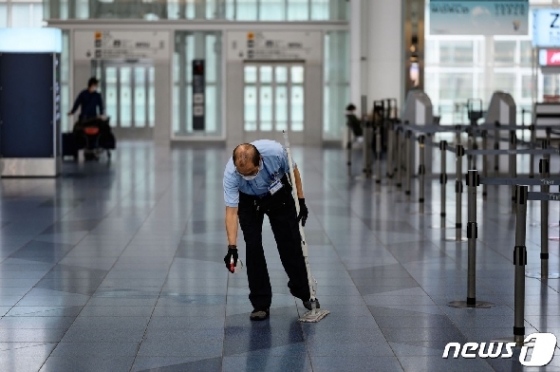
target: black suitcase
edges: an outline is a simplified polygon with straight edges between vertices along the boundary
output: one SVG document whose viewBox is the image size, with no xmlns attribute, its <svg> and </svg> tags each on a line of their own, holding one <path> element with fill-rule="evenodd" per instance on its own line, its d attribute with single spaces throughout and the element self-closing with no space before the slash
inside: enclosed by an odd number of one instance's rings
<svg viewBox="0 0 560 372">
<path fill-rule="evenodd" d="M 62 156 L 63 158 L 67 156 L 72 156 L 74 160 L 78 160 L 78 145 L 77 145 L 74 133 L 70 132 L 68 133 L 62 133 Z"/>
</svg>

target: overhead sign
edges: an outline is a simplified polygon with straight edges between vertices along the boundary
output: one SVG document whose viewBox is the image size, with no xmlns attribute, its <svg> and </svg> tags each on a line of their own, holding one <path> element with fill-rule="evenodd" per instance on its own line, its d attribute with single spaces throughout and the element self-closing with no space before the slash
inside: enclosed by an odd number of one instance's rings
<svg viewBox="0 0 560 372">
<path fill-rule="evenodd" d="M 322 60 L 321 52 L 322 48 L 322 37 L 320 32 L 243 32 L 233 31 L 228 33 L 228 60 L 233 61 L 246 61 L 279 60 L 284 61 L 301 60 L 313 62 L 318 62 Z"/>
<path fill-rule="evenodd" d="M 165 60 L 169 60 L 169 32 L 163 31 L 80 31 L 75 31 L 74 46 L 74 50 L 75 60 L 83 61 L 96 59 L 109 60 L 136 59 Z"/>
<path fill-rule="evenodd" d="M 533 45 L 537 47 L 560 47 L 560 9 L 539 9 L 533 11 Z"/>
<path fill-rule="evenodd" d="M 527 0 L 500 0 L 496 1 L 450 0 L 430 0 L 430 35 L 528 35 L 529 4 Z"/>
</svg>

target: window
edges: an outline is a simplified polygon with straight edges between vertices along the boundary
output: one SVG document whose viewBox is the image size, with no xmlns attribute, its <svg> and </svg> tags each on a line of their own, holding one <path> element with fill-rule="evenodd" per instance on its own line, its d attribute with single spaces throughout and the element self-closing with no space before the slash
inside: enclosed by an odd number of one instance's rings
<svg viewBox="0 0 560 372">
<path fill-rule="evenodd" d="M 494 84 L 495 90 L 503 91 L 503 92 L 515 95 L 516 91 L 516 73 L 495 73 Z"/>
<path fill-rule="evenodd" d="M 532 76 L 532 52 L 531 35 L 515 36 L 449 35 L 441 36 L 429 34 L 430 27 L 428 23 L 425 28 L 426 32 L 425 67 L 425 90 L 432 100 L 435 113 L 442 116 L 441 124 L 454 124 L 468 122 L 464 108 L 468 98 L 482 98 L 484 107 L 487 107 L 494 92 L 499 90 L 512 94 L 519 111 L 518 120 L 521 121 L 521 107 L 531 107 L 534 93 L 535 83 Z M 559 94 L 560 84 L 556 77 L 542 76 L 539 72 L 539 86 L 538 99 L 542 99 L 542 94 Z M 546 0 L 547 5 L 552 5 L 552 0 Z M 531 5 L 536 1 L 530 0 Z M 429 12 L 428 5 L 425 11 Z"/>
<path fill-rule="evenodd" d="M 509 40 L 505 41 L 501 40 L 496 40 L 494 43 L 494 62 L 499 63 L 507 63 L 511 64 L 515 63 L 515 57 L 517 42 L 514 40 Z"/>
<path fill-rule="evenodd" d="M 350 77 L 349 68 L 349 33 L 344 31 L 333 31 L 325 33 L 324 46 L 324 101 L 323 124 L 323 139 L 340 139 L 345 122 L 345 108 L 350 102 L 350 96 L 349 81 Z"/>
<path fill-rule="evenodd" d="M 225 19 L 235 21 L 313 21 L 348 20 L 349 1 L 345 0 L 44 0 L 46 5 L 49 19 L 142 19 L 146 20 L 179 19 Z M 32 3 L 42 5 L 42 0 L 8 0 L 20 4 Z"/>
<path fill-rule="evenodd" d="M 3 28 L 8 26 L 7 8 L 7 4 L 4 4 L 0 3 L 0 27 Z"/>
<path fill-rule="evenodd" d="M 27 28 L 32 27 L 41 27 L 43 24 L 43 9 L 42 0 L 29 0 L 25 1 L 15 0 L 0 0 L 0 27 L 23 27 Z"/>
<path fill-rule="evenodd" d="M 443 65 L 444 63 L 451 64 L 461 63 L 465 64 L 472 63 L 474 54 L 473 43 L 472 41 L 440 41 L 440 61 Z"/>
</svg>

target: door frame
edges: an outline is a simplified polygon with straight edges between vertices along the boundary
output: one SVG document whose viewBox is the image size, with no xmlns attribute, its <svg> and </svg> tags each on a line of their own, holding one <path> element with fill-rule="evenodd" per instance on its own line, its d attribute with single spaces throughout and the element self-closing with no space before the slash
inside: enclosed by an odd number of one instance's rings
<svg viewBox="0 0 560 372">
<path fill-rule="evenodd" d="M 287 67 L 287 80 L 285 84 L 280 84 L 280 86 L 286 86 L 287 90 L 286 94 L 287 108 L 287 130 L 291 143 L 298 145 L 304 144 L 305 138 L 305 89 L 306 65 L 305 61 L 300 60 L 288 61 L 280 61 L 268 60 L 264 61 L 245 61 L 243 65 L 243 92 L 245 92 L 245 87 L 248 85 L 256 87 L 257 115 L 257 129 L 254 131 L 245 131 L 245 94 L 243 94 L 243 137 L 246 142 L 250 142 L 260 139 L 272 139 L 283 143 L 282 131 L 277 130 L 276 111 L 276 89 L 279 85 L 276 80 L 276 67 L 283 66 Z M 270 84 L 264 83 L 271 86 L 272 90 L 272 130 L 263 132 L 260 128 L 260 120 L 261 100 L 260 89 L 262 85 L 260 79 L 259 67 L 268 66 L 272 67 L 272 79 Z M 301 131 L 292 131 L 292 89 L 294 85 L 292 82 L 291 68 L 297 65 L 303 69 L 303 82 L 295 86 L 301 86 L 303 90 L 302 92 L 304 101 L 303 108 L 303 127 Z M 247 84 L 245 80 L 245 68 L 248 66 L 257 66 L 257 71 L 256 82 Z"/>
<path fill-rule="evenodd" d="M 149 102 L 150 72 L 150 68 L 155 69 L 154 64 L 150 61 L 141 60 L 141 61 L 103 60 L 99 61 L 100 73 L 100 82 L 103 95 L 107 92 L 106 79 L 106 69 L 112 67 L 116 68 L 117 77 L 116 94 L 117 118 L 111 118 L 111 127 L 117 138 L 126 139 L 153 139 L 153 127 L 150 127 L 150 107 Z M 131 67 L 130 77 L 131 95 L 131 127 L 120 127 L 121 78 L 120 75 L 122 67 Z M 135 94 L 136 80 L 134 70 L 135 67 L 143 67 L 145 71 L 144 83 L 145 87 L 145 98 L 146 102 L 145 109 L 145 127 L 135 127 Z M 154 102 L 153 109 L 155 112 L 157 97 L 154 97 Z M 107 107 L 107 100 L 104 96 L 105 110 Z M 155 89 L 155 81 L 152 89 Z"/>
</svg>

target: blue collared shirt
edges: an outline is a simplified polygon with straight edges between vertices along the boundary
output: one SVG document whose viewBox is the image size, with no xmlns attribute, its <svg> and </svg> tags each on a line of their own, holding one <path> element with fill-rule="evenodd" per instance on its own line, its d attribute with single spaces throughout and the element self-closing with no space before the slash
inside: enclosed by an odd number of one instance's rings
<svg viewBox="0 0 560 372">
<path fill-rule="evenodd" d="M 231 207 L 238 207 L 239 199 L 239 192 L 250 195 L 261 196 L 266 195 L 271 184 L 277 179 L 281 179 L 285 174 L 289 174 L 289 166 L 287 152 L 281 144 L 275 141 L 269 140 L 259 140 L 251 143 L 257 148 L 261 155 L 263 160 L 263 166 L 254 180 L 248 181 L 244 179 L 237 171 L 232 158 L 228 162 L 225 169 L 223 181 L 224 191 L 224 198 L 226 206 Z M 297 165 L 294 163 L 294 170 Z"/>
</svg>

